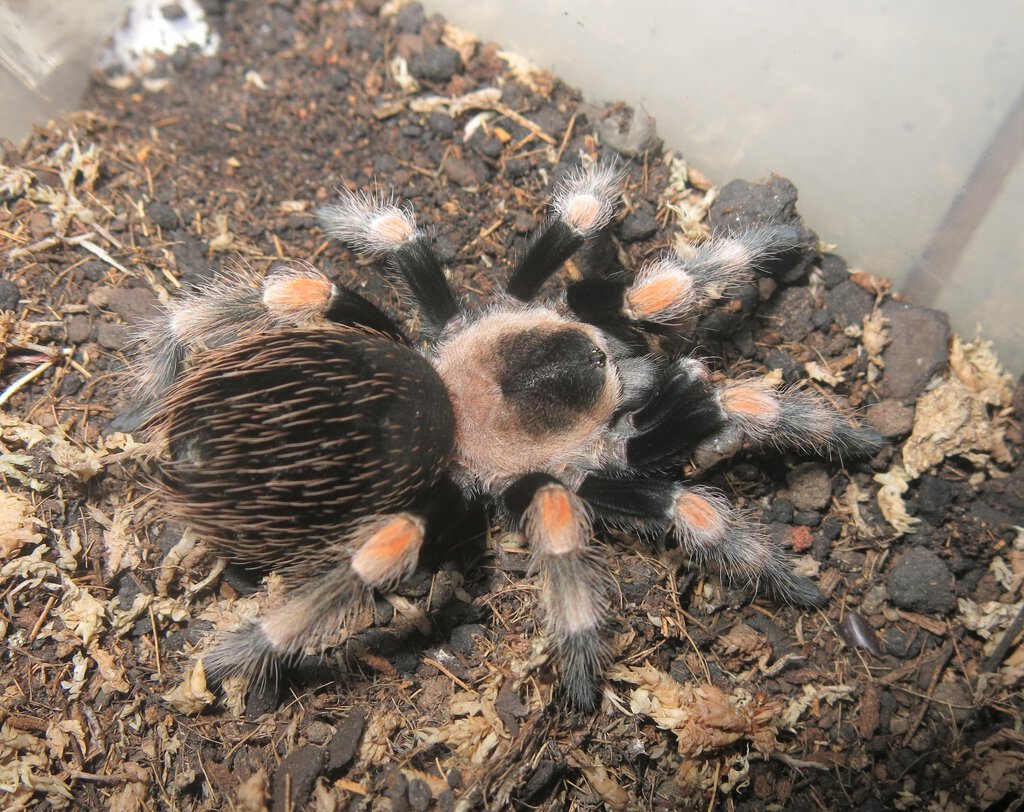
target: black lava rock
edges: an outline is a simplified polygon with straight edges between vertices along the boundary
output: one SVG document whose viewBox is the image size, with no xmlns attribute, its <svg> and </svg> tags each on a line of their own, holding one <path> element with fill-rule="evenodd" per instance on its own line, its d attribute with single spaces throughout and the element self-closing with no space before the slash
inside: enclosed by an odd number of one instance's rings
<svg viewBox="0 0 1024 812">
<path fill-rule="evenodd" d="M 11 311 L 16 309 L 21 295 L 20 286 L 11 280 L 4 279 L 0 279 L 0 311 Z"/>
<path fill-rule="evenodd" d="M 457 51 L 447 46 L 438 45 L 426 49 L 422 54 L 414 55 L 410 62 L 410 69 L 414 76 L 421 79 L 440 82 L 448 81 L 461 70 L 461 57 Z"/>
<path fill-rule="evenodd" d="M 934 553 L 924 548 L 916 547 L 904 554 L 897 562 L 888 576 L 887 587 L 890 600 L 898 607 L 920 613 L 948 613 L 956 608 L 956 597 L 952 589 L 952 575 L 943 561 Z"/>
<path fill-rule="evenodd" d="M 944 367 L 948 359 L 949 350 L 950 328 L 948 316 L 943 312 L 894 301 L 888 301 L 881 310 L 889 322 L 891 341 L 882 353 L 885 366 L 884 382 L 890 396 L 900 398 L 913 397 L 922 393 L 930 378 Z"/>
</svg>

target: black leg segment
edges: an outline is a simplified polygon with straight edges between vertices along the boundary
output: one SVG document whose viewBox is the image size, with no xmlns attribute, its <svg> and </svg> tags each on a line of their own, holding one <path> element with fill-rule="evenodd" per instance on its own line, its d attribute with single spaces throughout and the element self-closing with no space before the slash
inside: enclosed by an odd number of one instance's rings
<svg viewBox="0 0 1024 812">
<path fill-rule="evenodd" d="M 400 275 L 407 285 L 428 319 L 439 330 L 459 313 L 460 309 L 438 259 L 430 244 L 429 236 L 421 234 L 396 246 L 388 255 L 388 262 Z"/>
<path fill-rule="evenodd" d="M 340 325 L 354 325 L 367 327 L 404 344 L 409 344 L 408 339 L 394 321 L 375 304 L 348 288 L 336 283 L 334 294 L 324 315 L 327 320 Z"/>
<path fill-rule="evenodd" d="M 507 289 L 511 295 L 523 301 L 528 301 L 533 298 L 544 283 L 584 242 L 584 235 L 563 220 L 555 220 L 537 236 L 532 241 L 526 252 L 513 271 L 508 282 Z"/>
<path fill-rule="evenodd" d="M 633 416 L 638 433 L 627 441 L 627 463 L 636 468 L 653 468 L 689 453 L 703 440 L 721 430 L 729 421 L 719 405 L 712 387 L 703 377 L 699 365 L 687 358 L 674 363 L 671 372 L 653 399 Z"/>
</svg>

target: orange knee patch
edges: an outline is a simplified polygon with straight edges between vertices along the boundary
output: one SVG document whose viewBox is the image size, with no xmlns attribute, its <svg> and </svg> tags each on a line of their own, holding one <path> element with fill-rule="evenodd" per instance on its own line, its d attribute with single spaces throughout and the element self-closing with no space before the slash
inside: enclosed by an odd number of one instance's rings
<svg viewBox="0 0 1024 812">
<path fill-rule="evenodd" d="M 682 525 L 690 532 L 697 536 L 709 538 L 722 536 L 725 532 L 726 520 L 719 509 L 704 497 L 693 493 L 683 493 L 679 498 L 676 505 L 676 511 Z"/>
<path fill-rule="evenodd" d="M 375 220 L 372 225 L 372 230 L 374 238 L 384 243 L 396 246 L 412 238 L 415 234 L 415 227 L 409 220 L 396 214 L 387 214 Z"/>
<path fill-rule="evenodd" d="M 422 522 L 409 514 L 399 514 L 381 521 L 372 531 L 352 558 L 352 568 L 365 583 L 376 586 L 389 584 L 400 580 L 413 571 L 418 559 L 418 554 L 424 539 L 425 529 Z"/>
<path fill-rule="evenodd" d="M 721 390 L 721 404 L 726 411 L 736 416 L 755 420 L 764 423 L 769 423 L 776 419 L 780 412 L 780 406 L 778 400 L 773 391 L 757 385 L 749 384 L 731 384 Z"/>
<path fill-rule="evenodd" d="M 641 320 L 656 320 L 659 315 L 676 312 L 682 307 L 686 306 L 694 297 L 694 283 L 692 277 L 684 273 L 658 275 L 639 282 L 627 293 L 627 304 L 633 316 Z"/>
<path fill-rule="evenodd" d="M 600 201 L 591 195 L 585 194 L 573 198 L 568 208 L 565 219 L 575 228 L 580 231 L 588 231 L 594 228 L 600 221 L 604 210 Z"/>
<path fill-rule="evenodd" d="M 558 555 L 571 552 L 583 547 L 587 541 L 587 519 L 571 493 L 562 486 L 548 486 L 538 491 L 531 506 L 527 524 L 527 528 L 531 543 L 537 546 L 538 550 L 549 554 Z"/>
<path fill-rule="evenodd" d="M 277 278 L 271 277 L 266 280 L 263 295 L 263 303 L 273 315 L 281 318 L 302 319 L 315 317 L 321 314 L 332 297 L 332 283 L 325 277 L 317 275 L 283 275 Z"/>
</svg>

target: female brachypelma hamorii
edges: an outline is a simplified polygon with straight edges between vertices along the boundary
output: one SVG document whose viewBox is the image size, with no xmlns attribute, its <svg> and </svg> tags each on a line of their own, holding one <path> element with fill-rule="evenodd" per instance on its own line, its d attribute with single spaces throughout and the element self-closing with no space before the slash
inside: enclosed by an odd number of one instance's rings
<svg viewBox="0 0 1024 812">
<path fill-rule="evenodd" d="M 523 532 L 538 577 L 544 624 L 568 697 L 578 709 L 594 709 L 606 655 L 601 630 L 612 602 L 605 545 L 594 540 L 594 524 L 671 537 L 695 559 L 796 605 L 815 606 L 823 600 L 813 583 L 793 572 L 785 554 L 719 491 L 677 478 L 682 463 L 696 451 L 742 433 L 751 443 L 848 456 L 871 454 L 880 446 L 876 433 L 851 423 L 810 390 L 774 388 L 758 379 L 712 383 L 708 367 L 695 357 L 664 357 L 650 335 L 678 325 L 782 254 L 800 249 L 800 231 L 784 223 L 706 241 L 687 258 L 667 255 L 641 268 L 632 279 L 583 278 L 554 301 L 536 301 L 541 286 L 574 252 L 609 223 L 619 202 L 619 175 L 600 164 L 567 177 L 554 194 L 552 216 L 509 275 L 504 291 L 484 310 L 467 311 L 451 289 L 428 236 L 418 229 L 409 211 L 379 198 L 342 190 L 340 202 L 319 210 L 325 232 L 367 256 L 379 257 L 421 313 L 423 334 L 415 342 L 379 307 L 308 265 L 226 277 L 176 301 L 145 339 L 144 387 L 153 404 L 150 422 L 162 448 L 157 485 L 169 509 L 233 562 L 280 571 L 289 590 L 282 606 L 221 637 L 204 659 L 207 672 L 217 678 L 239 673 L 264 680 L 290 659 L 337 639 L 348 612 L 372 590 L 392 587 L 414 572 L 424 542 L 451 522 L 463 500 L 482 495 Z"/>
</svg>

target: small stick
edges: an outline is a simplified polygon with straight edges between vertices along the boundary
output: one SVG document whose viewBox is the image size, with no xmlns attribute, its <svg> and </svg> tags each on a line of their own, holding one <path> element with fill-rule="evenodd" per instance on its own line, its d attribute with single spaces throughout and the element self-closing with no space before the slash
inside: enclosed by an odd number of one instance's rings
<svg viewBox="0 0 1024 812">
<path fill-rule="evenodd" d="M 155 614 L 151 603 L 148 608 L 152 631 L 156 662 L 157 676 L 162 678 L 162 673 L 160 649 L 158 632 Z"/>
<path fill-rule="evenodd" d="M 934 690 L 940 677 L 953 653 L 953 645 L 947 642 L 940 651 L 934 661 L 934 669 L 927 691 L 927 695 L 915 717 L 913 722 L 904 735 L 903 743 L 908 744 L 921 724 L 931 702 Z"/>
<path fill-rule="evenodd" d="M 44 362 L 39 366 L 12 382 L 4 391 L 0 396 L 0 406 L 6 404 L 18 391 L 38 377 L 54 365 L 54 361 L 49 360 Z"/>
<path fill-rule="evenodd" d="M 567 126 L 565 133 L 557 151 L 554 163 L 556 164 L 560 162 L 566 149 L 573 132 L 577 118 L 578 113 L 574 112 L 571 117 Z"/>
<path fill-rule="evenodd" d="M 45 606 L 31 632 L 28 639 L 28 643 L 34 642 L 48 616 L 50 611 L 57 600 L 56 596 L 50 596 Z"/>
</svg>

